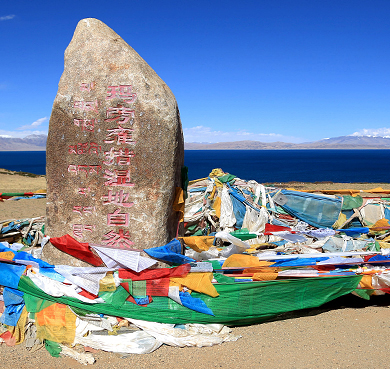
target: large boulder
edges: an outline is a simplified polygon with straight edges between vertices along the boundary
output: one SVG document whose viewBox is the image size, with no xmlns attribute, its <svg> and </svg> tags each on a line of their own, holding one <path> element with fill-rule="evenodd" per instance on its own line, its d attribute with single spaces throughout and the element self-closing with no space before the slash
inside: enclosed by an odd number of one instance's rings
<svg viewBox="0 0 390 369">
<path fill-rule="evenodd" d="M 65 65 L 51 114 L 47 147 L 47 189 L 46 234 L 54 238 L 68 234 L 78 241 L 125 249 L 141 249 L 164 245 L 175 237 L 178 227 L 179 214 L 172 210 L 176 187 L 181 187 L 181 170 L 184 160 L 184 143 L 178 107 L 173 93 L 149 65 L 115 32 L 97 19 L 83 19 L 78 24 L 73 37 L 65 52 Z M 48 244 L 44 250 L 44 258 L 51 263 L 81 265 L 77 260 L 65 254 Z"/>
</svg>

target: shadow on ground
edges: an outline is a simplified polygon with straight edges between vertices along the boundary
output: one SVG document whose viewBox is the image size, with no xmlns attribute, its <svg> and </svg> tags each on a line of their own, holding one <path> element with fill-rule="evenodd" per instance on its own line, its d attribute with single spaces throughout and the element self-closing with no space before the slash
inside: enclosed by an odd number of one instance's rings
<svg viewBox="0 0 390 369">
<path fill-rule="evenodd" d="M 390 307 L 390 294 L 387 294 L 379 296 L 371 296 L 370 300 L 366 300 L 351 294 L 348 294 L 335 299 L 319 307 L 299 310 L 282 314 L 277 317 L 273 319 L 268 320 L 268 322 L 273 321 L 293 319 L 301 317 L 318 315 L 326 312 L 334 310 L 350 308 L 357 309 L 362 309 L 371 306 Z"/>
</svg>

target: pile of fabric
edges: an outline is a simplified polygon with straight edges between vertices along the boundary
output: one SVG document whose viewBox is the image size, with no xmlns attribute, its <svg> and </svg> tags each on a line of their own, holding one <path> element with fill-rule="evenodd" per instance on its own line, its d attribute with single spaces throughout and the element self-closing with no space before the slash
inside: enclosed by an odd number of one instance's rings
<svg viewBox="0 0 390 369">
<path fill-rule="evenodd" d="M 174 207 L 183 213 L 185 234 L 160 247 L 143 250 L 147 257 L 137 251 L 113 249 L 79 242 L 68 235 L 57 238 L 45 236 L 40 222 L 30 220 L 28 232 L 22 232 L 19 242 L 0 242 L 0 284 L 3 288 L 0 300 L 1 323 L 0 340 L 8 345 L 24 343 L 30 351 L 45 346 L 53 356 L 68 355 L 85 364 L 94 363 L 93 355 L 84 351 L 90 348 L 116 352 L 125 355 L 151 352 L 163 344 L 178 346 L 208 346 L 238 339 L 227 326 L 262 322 L 285 312 L 319 306 L 342 295 L 352 293 L 365 298 L 390 292 L 390 199 L 386 197 L 390 191 L 375 189 L 368 191 L 342 190 L 337 193 L 310 193 L 261 185 L 254 181 L 244 181 L 217 168 L 206 178 L 191 182 L 183 191 L 178 191 Z M 86 267 L 48 264 L 39 257 L 47 241 L 64 252 L 91 265 Z M 33 231 L 37 242 L 33 244 L 26 242 Z M 22 223 L 7 221 L 2 228 Z M 157 267 L 157 262 L 164 262 L 166 267 Z"/>
<path fill-rule="evenodd" d="M 7 200 L 13 201 L 23 199 L 36 199 L 45 198 L 46 196 L 46 190 L 40 190 L 33 192 L 21 193 L 17 192 L 9 193 L 0 193 L 0 202 Z"/>
<path fill-rule="evenodd" d="M 30 218 L 32 219 L 4 220 L 0 221 L 0 242 L 8 242 L 12 243 L 17 242 L 21 242 L 21 248 L 26 246 L 31 247 L 40 246 L 44 237 L 44 229 L 45 217 L 41 216 L 42 217 Z M 39 251 L 39 249 L 35 249 L 35 252 Z"/>
</svg>

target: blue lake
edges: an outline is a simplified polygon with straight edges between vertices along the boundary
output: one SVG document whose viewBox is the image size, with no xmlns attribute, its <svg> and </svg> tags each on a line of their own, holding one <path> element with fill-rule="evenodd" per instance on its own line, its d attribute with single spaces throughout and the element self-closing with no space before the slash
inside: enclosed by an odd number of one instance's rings
<svg viewBox="0 0 390 369">
<path fill-rule="evenodd" d="M 390 173 L 386 165 L 390 160 L 390 150 L 255 150 L 226 151 L 222 150 L 186 150 L 185 155 L 185 165 L 189 167 L 189 179 L 195 179 L 207 176 L 213 168 L 221 168 L 225 171 L 247 180 L 253 179 L 261 183 L 266 182 L 285 182 L 292 181 L 315 182 L 327 181 L 338 182 L 375 182 L 390 183 Z M 37 174 L 45 174 L 46 152 L 2 152 L 0 154 L 0 168 Z"/>
<path fill-rule="evenodd" d="M 218 167 L 243 179 L 253 179 L 260 183 L 267 182 L 284 182 L 293 181 L 312 182 L 321 181 L 344 182 L 365 182 L 390 183 L 390 173 L 386 165 L 390 160 L 390 150 L 255 150 L 230 151 L 214 150 L 185 151 L 185 162 L 189 169 L 189 179 L 199 178 L 206 175 L 214 168 Z"/>
</svg>

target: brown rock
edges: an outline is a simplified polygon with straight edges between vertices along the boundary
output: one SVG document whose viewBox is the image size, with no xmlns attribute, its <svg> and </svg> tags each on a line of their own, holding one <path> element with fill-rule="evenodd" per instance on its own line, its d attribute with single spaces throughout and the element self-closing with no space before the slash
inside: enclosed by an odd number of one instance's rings
<svg viewBox="0 0 390 369">
<path fill-rule="evenodd" d="M 51 114 L 47 147 L 47 234 L 53 238 L 69 234 L 77 240 L 117 248 L 144 249 L 163 245 L 176 236 L 178 216 L 172 209 L 176 187 L 181 186 L 181 170 L 184 160 L 184 147 L 181 123 L 176 100 L 171 91 L 146 62 L 115 32 L 97 19 L 84 19 L 79 22 L 72 39 L 65 52 L 65 65 Z M 49 262 L 82 265 L 76 260 L 59 251 L 49 244 L 45 247 L 44 256 Z"/>
</svg>

